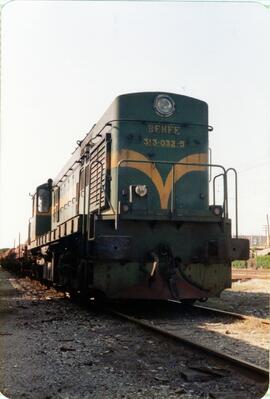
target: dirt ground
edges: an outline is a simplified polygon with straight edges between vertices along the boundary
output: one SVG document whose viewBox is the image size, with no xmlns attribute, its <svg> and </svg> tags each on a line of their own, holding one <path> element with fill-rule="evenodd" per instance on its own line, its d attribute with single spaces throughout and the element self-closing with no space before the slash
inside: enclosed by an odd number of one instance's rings
<svg viewBox="0 0 270 399">
<path fill-rule="evenodd" d="M 270 319 L 269 305 L 270 291 L 270 280 L 254 279 L 244 281 L 246 280 L 240 280 L 232 283 L 232 288 L 224 291 L 219 298 L 214 299 L 210 298 L 205 304 L 207 306 L 211 306 L 225 310 L 232 311 L 243 314 L 261 318 Z"/>
<path fill-rule="evenodd" d="M 176 399 L 226 399 L 230 398 L 241 399 L 254 399 L 261 398 L 266 390 L 266 384 L 256 383 L 246 377 L 239 376 L 236 371 L 216 364 L 210 359 L 199 353 L 193 352 L 185 346 L 169 341 L 137 327 L 131 323 L 118 320 L 107 314 L 101 313 L 95 310 L 82 307 L 65 299 L 63 295 L 28 279 L 17 279 L 0 268 L 0 391 L 10 399 L 88 399 L 92 398 L 103 399 L 163 398 Z M 208 373 L 197 371 L 205 365 L 209 369 Z M 230 306 L 228 297 L 225 293 L 226 305 Z"/>
</svg>

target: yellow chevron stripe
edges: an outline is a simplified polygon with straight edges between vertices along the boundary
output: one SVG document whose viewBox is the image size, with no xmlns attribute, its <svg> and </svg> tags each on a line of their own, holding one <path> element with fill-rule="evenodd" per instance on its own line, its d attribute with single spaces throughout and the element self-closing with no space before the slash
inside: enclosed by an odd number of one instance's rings
<svg viewBox="0 0 270 399">
<path fill-rule="evenodd" d="M 155 186 L 159 194 L 161 206 L 162 209 L 167 209 L 172 186 L 173 170 L 172 167 L 168 175 L 164 184 L 159 172 L 153 163 L 124 162 L 120 165 L 124 167 L 134 168 L 142 172 L 148 176 L 151 180 Z M 111 159 L 111 168 L 117 167 L 119 161 L 124 159 L 128 160 L 137 161 L 152 161 L 141 153 L 134 151 L 125 149 L 120 151 L 117 153 L 113 153 Z M 175 165 L 174 170 L 174 184 L 182 177 L 187 173 L 194 171 L 202 171 L 206 170 L 206 166 L 194 165 Z M 196 153 L 179 160 L 178 162 L 191 163 L 207 163 L 208 159 L 208 153 Z"/>
</svg>

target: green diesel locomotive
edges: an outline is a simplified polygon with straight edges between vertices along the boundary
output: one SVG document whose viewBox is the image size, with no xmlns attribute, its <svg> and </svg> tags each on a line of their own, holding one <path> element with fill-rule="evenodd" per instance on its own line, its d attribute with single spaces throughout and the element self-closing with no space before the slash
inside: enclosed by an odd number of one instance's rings
<svg viewBox="0 0 270 399">
<path fill-rule="evenodd" d="M 204 102 L 190 97 L 170 93 L 144 92 L 119 95 L 102 117 L 78 145 L 71 158 L 55 179 L 39 186 L 33 197 L 33 212 L 29 227 L 28 251 L 35 276 L 54 283 L 71 294 L 93 297 L 148 299 L 172 299 L 187 301 L 217 296 L 226 288 L 231 287 L 231 260 L 249 258 L 249 242 L 239 238 L 231 236 L 231 221 L 228 217 L 228 199 L 227 178 L 228 172 L 234 173 L 237 190 L 236 170 L 212 164 L 208 158 L 208 132 L 212 129 L 208 122 L 208 105 Z M 216 178 L 222 179 L 223 199 L 220 205 L 215 204 Z M 213 204 L 209 202 L 209 184 L 213 185 Z"/>
</svg>

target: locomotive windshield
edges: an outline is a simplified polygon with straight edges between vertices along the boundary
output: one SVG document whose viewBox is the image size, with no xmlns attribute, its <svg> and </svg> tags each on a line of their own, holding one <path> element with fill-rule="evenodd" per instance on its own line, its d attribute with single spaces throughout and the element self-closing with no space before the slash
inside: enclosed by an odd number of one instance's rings
<svg viewBox="0 0 270 399">
<path fill-rule="evenodd" d="M 38 208 L 38 212 L 40 213 L 44 213 L 49 211 L 50 205 L 50 192 L 49 190 L 44 188 L 40 188 L 38 191 L 38 202 L 37 200 Z"/>
</svg>

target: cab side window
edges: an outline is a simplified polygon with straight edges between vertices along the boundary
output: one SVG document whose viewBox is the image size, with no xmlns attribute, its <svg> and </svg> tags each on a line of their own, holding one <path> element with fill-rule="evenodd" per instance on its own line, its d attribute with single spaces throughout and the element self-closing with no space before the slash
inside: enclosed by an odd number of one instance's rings
<svg viewBox="0 0 270 399">
<path fill-rule="evenodd" d="M 60 193 L 60 189 L 58 186 L 55 191 L 53 193 L 54 205 L 53 218 L 54 222 L 58 222 L 59 220 L 59 211 Z"/>
<path fill-rule="evenodd" d="M 37 209 L 39 213 L 45 213 L 49 212 L 50 206 L 50 192 L 49 190 L 44 188 L 40 188 L 39 190 L 38 188 L 37 199 Z"/>
</svg>

